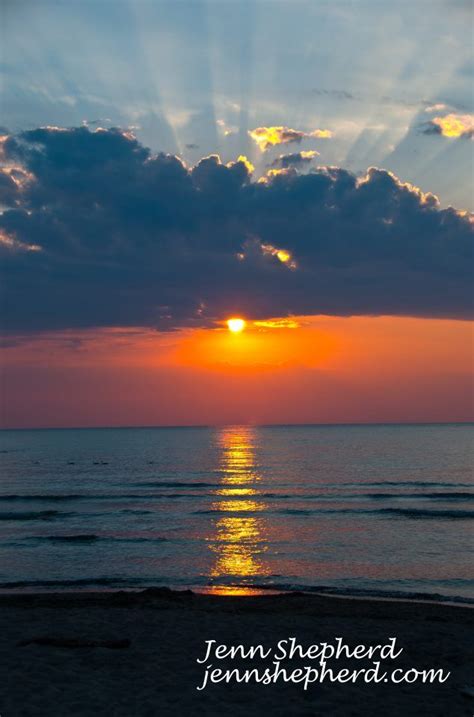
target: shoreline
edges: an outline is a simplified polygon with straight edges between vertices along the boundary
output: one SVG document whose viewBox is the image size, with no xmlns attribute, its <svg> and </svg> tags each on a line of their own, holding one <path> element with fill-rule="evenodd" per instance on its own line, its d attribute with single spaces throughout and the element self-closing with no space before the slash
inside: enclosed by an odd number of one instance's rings
<svg viewBox="0 0 474 717">
<path fill-rule="evenodd" d="M 298 590 L 279 590 L 271 588 L 251 587 L 252 592 L 244 594 L 238 592 L 224 593 L 219 590 L 230 586 L 218 586 L 218 591 L 213 591 L 213 585 L 203 589 L 195 588 L 178 588 L 163 586 L 152 586 L 141 589 L 123 588 L 48 591 L 16 591 L 0 592 L 0 607 L 16 605 L 50 607 L 95 604 L 105 607 L 121 606 L 130 607 L 139 604 L 147 606 L 157 600 L 177 602 L 190 601 L 200 606 L 219 607 L 235 602 L 240 607 L 257 604 L 271 612 L 290 601 L 293 606 L 296 599 L 306 606 L 329 606 L 336 602 L 345 608 L 356 603 L 372 611 L 386 605 L 388 609 L 395 605 L 401 609 L 426 608 L 431 611 L 440 611 L 449 610 L 464 611 L 474 619 L 474 604 L 453 601 L 381 596 L 363 596 L 355 594 L 343 594 Z M 243 586 L 234 586 L 238 591 Z"/>
<path fill-rule="evenodd" d="M 174 585 L 166 586 L 124 586 L 98 587 L 90 586 L 67 586 L 63 588 L 57 585 L 40 589 L 36 586 L 0 588 L 0 606 L 4 598 L 28 596 L 66 596 L 85 595 L 90 596 L 104 594 L 108 595 L 119 594 L 143 594 L 149 591 L 161 591 L 174 594 L 189 593 L 196 595 L 208 595 L 225 598 L 236 597 L 258 597 L 303 595 L 311 597 L 369 602 L 382 602 L 438 605 L 474 609 L 474 598 L 459 596 L 444 596 L 439 594 L 403 593 L 376 592 L 365 593 L 347 590 L 338 592 L 337 588 L 299 587 L 291 588 L 253 584 L 249 585 L 198 585 L 191 584 L 179 586 Z"/>
</svg>

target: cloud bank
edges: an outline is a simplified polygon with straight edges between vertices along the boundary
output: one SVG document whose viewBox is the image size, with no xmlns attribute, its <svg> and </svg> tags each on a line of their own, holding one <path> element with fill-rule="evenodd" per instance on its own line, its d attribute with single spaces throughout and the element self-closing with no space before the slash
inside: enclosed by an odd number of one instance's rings
<svg viewBox="0 0 474 717">
<path fill-rule="evenodd" d="M 467 213 L 440 208 L 436 198 L 402 182 L 386 170 L 371 168 L 362 179 L 338 167 L 321 167 L 301 175 L 294 169 L 268 177 L 266 182 L 253 181 L 245 159 L 224 165 L 217 156 L 203 158 L 190 169 L 177 157 L 164 154 L 154 155 L 127 131 L 80 128 L 42 128 L 3 138 L 3 167 L 0 185 L 4 210 L 0 217 L 0 256 L 2 267 L 2 320 L 5 329 L 16 332 L 99 326 L 153 326 L 166 331 L 186 326 L 210 326 L 236 312 L 256 321 L 302 314 L 359 315 L 401 315 L 468 318 L 472 316 L 472 224 Z"/>
</svg>

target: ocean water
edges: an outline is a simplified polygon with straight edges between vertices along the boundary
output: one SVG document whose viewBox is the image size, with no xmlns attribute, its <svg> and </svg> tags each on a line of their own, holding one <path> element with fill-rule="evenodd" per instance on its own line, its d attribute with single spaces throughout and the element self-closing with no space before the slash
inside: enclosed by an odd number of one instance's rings
<svg viewBox="0 0 474 717">
<path fill-rule="evenodd" d="M 355 594 L 416 595 L 474 599 L 472 575 L 473 426 L 467 425 L 373 426 L 312 426 L 1 431 L 0 436 L 0 590 L 110 588 L 142 588 L 148 586 L 191 587 L 233 593 L 253 587 L 306 589 Z"/>
</svg>

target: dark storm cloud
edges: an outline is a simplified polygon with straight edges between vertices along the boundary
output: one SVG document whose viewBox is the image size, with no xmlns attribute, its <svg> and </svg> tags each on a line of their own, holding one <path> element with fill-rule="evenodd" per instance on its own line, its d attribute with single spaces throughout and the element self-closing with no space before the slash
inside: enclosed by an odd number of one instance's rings
<svg viewBox="0 0 474 717">
<path fill-rule="evenodd" d="M 48 128 L 25 132 L 4 142 L 4 161 L 9 173 L 2 186 L 11 207 L 0 216 L 0 248 L 3 270 L 2 320 L 9 331 L 25 331 L 72 327 L 150 325 L 168 329 L 189 325 L 211 325 L 215 320 L 238 312 L 255 319 L 294 314 L 393 314 L 464 318 L 472 315 L 471 276 L 472 234 L 468 216 L 451 208 L 440 210 L 436 198 L 402 183 L 385 170 L 372 169 L 361 179 L 340 168 L 320 168 L 305 175 L 277 170 L 263 182 L 252 181 L 244 160 L 223 165 L 217 156 L 206 157 L 190 170 L 175 155 L 152 155 L 129 132 L 82 128 L 63 130 Z M 8 181 L 14 171 L 21 172 L 22 182 Z"/>
<path fill-rule="evenodd" d="M 18 189 L 13 176 L 5 172 L 0 172 L 0 206 L 10 206 L 16 203 L 18 193 Z"/>
<path fill-rule="evenodd" d="M 279 168 L 286 169 L 292 167 L 302 167 L 311 163 L 319 153 L 313 149 L 308 151 L 303 151 L 286 154 L 281 155 L 273 160 L 268 166 L 274 168 Z"/>
</svg>

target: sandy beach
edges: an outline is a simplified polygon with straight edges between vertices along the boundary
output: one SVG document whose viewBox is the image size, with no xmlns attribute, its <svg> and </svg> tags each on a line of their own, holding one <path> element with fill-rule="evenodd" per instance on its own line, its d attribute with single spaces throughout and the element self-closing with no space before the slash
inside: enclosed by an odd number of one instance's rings
<svg viewBox="0 0 474 717">
<path fill-rule="evenodd" d="M 472 714 L 472 628 L 474 612 L 467 607 L 427 603 L 351 599 L 301 594 L 242 596 L 208 595 L 154 588 L 140 592 L 1 595 L 0 600 L 0 646 L 1 684 L 0 713 L 2 717 L 31 716 L 64 717 L 68 715 L 152 716 L 159 715 L 281 715 L 418 715 L 453 717 Z M 393 636 L 404 652 L 396 659 L 396 668 L 442 668 L 452 673 L 444 684 L 413 684 L 315 683 L 304 690 L 301 684 L 212 684 L 200 691 L 195 688 L 203 682 L 204 666 L 196 661 L 205 655 L 206 640 L 216 639 L 218 644 L 275 646 L 279 640 L 293 637 L 303 646 L 334 641 L 338 636 L 351 646 L 384 644 Z M 249 667 L 249 660 L 222 660 L 218 667 Z M 349 658 L 342 666 L 354 669 L 354 660 Z M 292 669 L 309 661 L 294 662 Z"/>
</svg>

